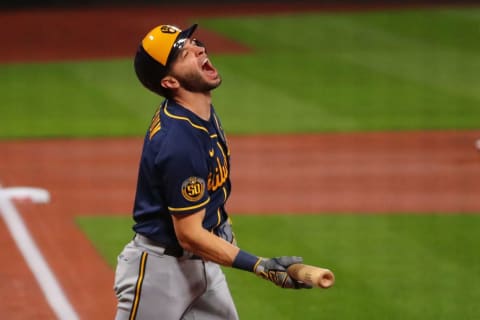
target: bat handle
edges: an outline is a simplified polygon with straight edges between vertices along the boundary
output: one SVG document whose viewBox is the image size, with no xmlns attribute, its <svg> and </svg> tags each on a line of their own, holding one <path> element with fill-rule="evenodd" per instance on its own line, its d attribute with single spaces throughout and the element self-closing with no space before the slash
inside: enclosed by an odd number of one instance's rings
<svg viewBox="0 0 480 320">
<path fill-rule="evenodd" d="M 288 274 L 297 281 L 301 281 L 314 287 L 328 288 L 332 286 L 335 282 L 335 278 L 333 272 L 328 269 L 302 264 L 291 264 L 287 269 Z"/>
</svg>

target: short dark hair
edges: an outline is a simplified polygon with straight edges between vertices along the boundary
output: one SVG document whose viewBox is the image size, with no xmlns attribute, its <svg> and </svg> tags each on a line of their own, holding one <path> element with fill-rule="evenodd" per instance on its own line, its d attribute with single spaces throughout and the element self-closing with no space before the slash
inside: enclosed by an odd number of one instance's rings
<svg viewBox="0 0 480 320">
<path fill-rule="evenodd" d="M 164 66 L 160 64 L 147 53 L 141 45 L 140 45 L 137 50 L 134 61 L 134 66 L 135 72 L 138 78 L 143 85 L 150 90 L 162 96 L 165 96 L 165 88 L 161 84 L 161 79 L 167 74 L 167 70 Z"/>
</svg>

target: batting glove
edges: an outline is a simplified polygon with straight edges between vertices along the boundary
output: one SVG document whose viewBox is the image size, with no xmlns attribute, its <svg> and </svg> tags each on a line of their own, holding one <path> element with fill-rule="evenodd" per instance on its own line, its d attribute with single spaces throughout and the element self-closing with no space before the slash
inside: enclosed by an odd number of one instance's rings
<svg viewBox="0 0 480 320">
<path fill-rule="evenodd" d="M 312 288 L 312 286 L 306 284 L 298 281 L 290 277 L 287 272 L 287 268 L 292 264 L 298 263 L 302 263 L 303 261 L 302 257 L 286 256 L 268 259 L 263 257 L 254 268 L 254 272 L 259 276 L 266 280 L 268 280 L 272 282 L 279 287 L 293 289 Z"/>
</svg>

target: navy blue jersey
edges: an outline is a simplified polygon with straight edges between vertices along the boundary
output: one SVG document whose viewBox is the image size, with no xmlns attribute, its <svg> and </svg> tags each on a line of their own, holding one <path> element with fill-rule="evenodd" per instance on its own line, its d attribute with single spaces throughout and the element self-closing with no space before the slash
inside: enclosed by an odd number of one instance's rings
<svg viewBox="0 0 480 320">
<path fill-rule="evenodd" d="M 133 216 L 135 221 L 133 230 L 165 245 L 174 245 L 178 244 L 174 231 L 171 215 L 181 215 L 190 214 L 205 208 L 206 214 L 203 223 L 204 228 L 215 233 L 218 226 L 229 218 L 225 210 L 225 204 L 231 191 L 229 158 L 230 154 L 223 130 L 212 106 L 210 121 L 205 121 L 187 109 L 170 100 L 165 100 L 155 114 L 145 137 L 143 149 L 140 162 Z"/>
</svg>

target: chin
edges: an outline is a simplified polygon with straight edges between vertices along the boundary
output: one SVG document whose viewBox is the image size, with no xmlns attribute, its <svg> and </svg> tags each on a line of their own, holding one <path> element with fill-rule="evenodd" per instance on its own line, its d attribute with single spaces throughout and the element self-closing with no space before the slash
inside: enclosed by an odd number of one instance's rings
<svg viewBox="0 0 480 320">
<path fill-rule="evenodd" d="M 219 87 L 222 82 L 222 78 L 219 76 L 213 80 L 208 81 L 209 87 L 210 85 L 210 90 L 212 90 L 218 87 Z"/>
<path fill-rule="evenodd" d="M 216 80 L 216 87 L 220 86 L 221 82 L 222 84 L 222 79 L 219 75 L 218 78 Z"/>
</svg>

